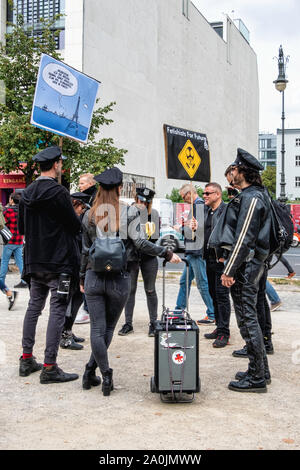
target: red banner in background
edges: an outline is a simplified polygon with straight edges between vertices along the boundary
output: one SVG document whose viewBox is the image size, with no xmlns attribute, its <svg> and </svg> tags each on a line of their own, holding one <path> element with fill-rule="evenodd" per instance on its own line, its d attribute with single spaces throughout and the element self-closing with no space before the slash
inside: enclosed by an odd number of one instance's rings
<svg viewBox="0 0 300 470">
<path fill-rule="evenodd" d="M 11 188 L 18 189 L 25 188 L 25 175 L 21 173 L 13 173 L 9 174 L 0 174 L 0 189 Z"/>
</svg>

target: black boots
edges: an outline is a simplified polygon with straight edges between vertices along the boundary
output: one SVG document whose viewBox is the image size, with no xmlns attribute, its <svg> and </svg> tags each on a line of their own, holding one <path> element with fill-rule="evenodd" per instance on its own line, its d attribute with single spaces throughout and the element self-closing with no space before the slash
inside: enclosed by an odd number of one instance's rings
<svg viewBox="0 0 300 470">
<path fill-rule="evenodd" d="M 247 375 L 240 379 L 242 380 L 235 381 L 231 381 L 228 386 L 229 389 L 233 391 L 242 392 L 246 392 L 263 393 L 267 392 L 266 381 L 267 380 L 263 379 L 258 381 L 254 380 L 248 375 Z"/>
<path fill-rule="evenodd" d="M 247 371 L 243 372 L 237 372 L 235 376 L 235 378 L 239 381 L 243 379 L 249 375 L 248 369 Z M 271 377 L 270 372 L 265 372 L 265 380 L 267 385 L 271 384 Z"/>
<path fill-rule="evenodd" d="M 101 383 L 101 378 L 95 375 L 95 371 L 97 366 L 89 366 L 87 363 L 86 366 L 84 374 L 82 380 L 82 385 L 83 389 L 87 390 L 91 389 L 92 386 L 99 386 Z"/>
<path fill-rule="evenodd" d="M 102 387 L 102 391 L 104 396 L 109 396 L 111 391 L 113 390 L 113 378 L 112 380 L 113 371 L 114 370 L 110 369 L 108 371 L 102 374 L 103 380 Z"/>
<path fill-rule="evenodd" d="M 76 380 L 79 378 L 78 374 L 68 373 L 65 372 L 61 369 L 55 364 L 56 365 L 54 365 L 50 367 L 46 367 L 44 366 L 40 375 L 40 383 L 42 384 L 61 383 Z"/>
<path fill-rule="evenodd" d="M 23 377 L 27 377 L 28 376 L 32 373 L 38 371 L 42 369 L 43 365 L 39 363 L 36 361 L 34 356 L 25 359 L 21 356 L 19 360 L 20 363 L 19 368 L 19 375 Z"/>
</svg>

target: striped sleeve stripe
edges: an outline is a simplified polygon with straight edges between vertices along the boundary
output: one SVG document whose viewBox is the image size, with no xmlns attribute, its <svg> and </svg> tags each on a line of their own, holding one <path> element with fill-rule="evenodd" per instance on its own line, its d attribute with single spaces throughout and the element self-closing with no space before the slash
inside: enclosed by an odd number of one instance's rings
<svg viewBox="0 0 300 470">
<path fill-rule="evenodd" d="M 238 255 L 246 234 L 248 230 L 254 211 L 255 207 L 257 203 L 257 198 L 253 198 L 252 200 L 247 214 L 241 231 L 235 247 L 233 251 L 229 262 L 224 272 L 225 275 L 228 275 L 228 273 L 231 269 Z"/>
</svg>

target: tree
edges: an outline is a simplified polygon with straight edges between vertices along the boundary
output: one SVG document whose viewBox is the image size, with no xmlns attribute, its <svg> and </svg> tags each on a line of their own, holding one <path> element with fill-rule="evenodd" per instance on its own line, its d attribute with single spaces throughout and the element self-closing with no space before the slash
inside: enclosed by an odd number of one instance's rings
<svg viewBox="0 0 300 470">
<path fill-rule="evenodd" d="M 275 199 L 276 197 L 276 167 L 274 166 L 267 166 L 267 168 L 263 171 L 262 175 L 262 179 L 264 186 L 266 186 L 272 198 Z"/>
<path fill-rule="evenodd" d="M 43 30 L 41 36 L 35 37 L 30 29 L 24 30 L 23 18 L 19 16 L 16 24 L 12 25 L 12 31 L 6 34 L 6 44 L 0 43 L 0 78 L 4 85 L 4 99 L 0 106 L 0 166 L 2 172 L 21 171 L 25 174 L 26 185 L 30 184 L 38 170 L 31 158 L 39 151 L 50 145 L 59 145 L 60 139 L 58 135 L 36 128 L 30 124 L 30 119 L 41 54 L 46 53 L 56 59 L 61 60 L 59 53 L 55 48 L 55 38 L 54 23 L 57 17 L 50 21 L 40 20 L 43 24 Z M 115 102 L 113 102 L 103 107 L 98 107 L 94 112 L 91 124 L 88 143 L 84 145 L 67 138 L 63 138 L 63 154 L 69 157 L 64 164 L 64 168 L 72 170 L 66 173 L 72 181 L 77 181 L 81 172 L 99 173 L 108 167 L 118 164 L 124 164 L 124 156 L 127 150 L 115 147 L 112 138 L 98 138 L 100 126 L 108 125 L 113 121 L 106 115 L 112 111 Z M 99 105 L 99 99 L 95 105 Z"/>
</svg>

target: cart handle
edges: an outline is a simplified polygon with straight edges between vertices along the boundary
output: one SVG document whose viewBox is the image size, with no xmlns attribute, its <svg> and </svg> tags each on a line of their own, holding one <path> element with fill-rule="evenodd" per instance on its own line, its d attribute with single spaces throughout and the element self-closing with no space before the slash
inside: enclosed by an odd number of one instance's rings
<svg viewBox="0 0 300 470">
<path fill-rule="evenodd" d="M 184 262 L 185 263 L 187 268 L 186 277 L 186 309 L 188 313 L 189 311 L 189 270 L 190 266 L 188 261 L 186 258 L 182 258 L 182 262 Z M 167 262 L 166 258 L 163 262 L 163 304 L 162 306 L 164 312 L 166 308 L 165 303 L 165 267 L 167 263 Z"/>
</svg>

